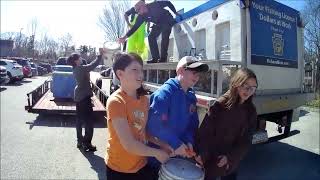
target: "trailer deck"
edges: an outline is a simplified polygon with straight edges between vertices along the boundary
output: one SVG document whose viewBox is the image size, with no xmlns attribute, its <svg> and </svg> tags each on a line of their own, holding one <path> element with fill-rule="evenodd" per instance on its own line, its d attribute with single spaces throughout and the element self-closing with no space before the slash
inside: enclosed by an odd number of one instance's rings
<svg viewBox="0 0 320 180">
<path fill-rule="evenodd" d="M 28 105 L 25 106 L 25 110 L 26 110 L 31 113 L 42 114 L 56 114 L 71 115 L 75 115 L 76 113 L 76 103 L 71 99 L 58 99 L 54 98 L 52 93 L 50 89 L 50 86 L 51 80 L 47 80 L 49 81 L 46 81 L 40 86 L 31 92 L 27 94 L 28 98 Z M 93 84 L 93 88 L 94 96 L 92 96 L 93 110 L 94 114 L 105 115 L 106 111 L 105 104 L 108 97 L 108 96 L 101 91 L 97 86 Z"/>
<path fill-rule="evenodd" d="M 65 114 L 75 114 L 76 112 L 76 104 L 74 101 L 62 100 L 56 100 L 53 96 L 52 92 L 49 89 L 43 96 L 34 106 L 29 112 L 38 113 L 56 114 L 60 112 L 62 112 Z M 99 113 L 106 113 L 105 107 L 103 105 L 98 99 L 95 95 L 90 99 L 92 99 L 93 107 L 93 111 Z"/>
</svg>

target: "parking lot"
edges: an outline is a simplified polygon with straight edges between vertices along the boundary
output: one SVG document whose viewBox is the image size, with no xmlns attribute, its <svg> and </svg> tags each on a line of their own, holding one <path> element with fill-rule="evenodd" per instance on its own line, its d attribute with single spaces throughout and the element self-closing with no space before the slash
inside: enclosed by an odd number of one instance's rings
<svg viewBox="0 0 320 180">
<path fill-rule="evenodd" d="M 96 119 L 93 143 L 97 146 L 98 151 L 91 153 L 82 153 L 76 148 L 75 127 L 75 118 L 71 116 L 40 116 L 36 114 L 30 114 L 24 110 L 27 100 L 26 94 L 44 82 L 49 77 L 41 76 L 37 76 L 32 78 L 26 78 L 22 81 L 7 85 L 1 87 L 1 175 L 1 179 L 105 179 L 105 168 L 104 159 L 106 147 L 107 132 L 104 119 Z M 249 154 L 244 160 L 239 170 L 239 179 L 246 180 L 250 179 L 257 180 L 310 179 L 320 179 L 319 131 L 319 112 L 312 109 L 303 109 L 300 114 L 300 120 L 292 124 L 292 131 L 296 132 L 294 136 L 273 143 L 253 146 Z M 268 124 L 268 131 L 274 131 L 276 127 Z"/>
</svg>

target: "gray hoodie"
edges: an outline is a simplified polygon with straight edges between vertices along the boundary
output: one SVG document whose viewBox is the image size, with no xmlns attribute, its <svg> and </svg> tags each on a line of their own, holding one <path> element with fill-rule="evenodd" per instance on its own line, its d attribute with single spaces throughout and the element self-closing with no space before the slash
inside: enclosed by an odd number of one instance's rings
<svg viewBox="0 0 320 180">
<path fill-rule="evenodd" d="M 101 55 L 98 55 L 96 59 L 89 64 L 87 65 L 83 65 L 77 66 L 73 68 L 73 74 L 76 80 L 76 84 L 77 84 L 74 90 L 74 100 L 75 102 L 79 102 L 85 98 L 89 96 L 91 97 L 93 95 L 90 82 L 90 71 L 94 70 L 95 67 L 98 66 L 101 61 L 102 57 Z"/>
</svg>

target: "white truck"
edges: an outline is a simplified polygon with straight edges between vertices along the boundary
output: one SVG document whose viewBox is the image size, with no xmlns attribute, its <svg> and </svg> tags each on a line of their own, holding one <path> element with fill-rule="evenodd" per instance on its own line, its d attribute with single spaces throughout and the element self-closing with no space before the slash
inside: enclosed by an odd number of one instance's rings
<svg viewBox="0 0 320 180">
<path fill-rule="evenodd" d="M 298 108 L 315 97 L 312 88 L 304 88 L 305 63 L 304 58 L 303 24 L 299 12 L 278 2 L 271 0 L 211 0 L 181 15 L 183 19 L 174 26 L 171 33 L 168 54 L 170 58 L 168 63 L 147 64 L 144 66 L 145 84 L 151 91 L 156 91 L 169 77 L 175 77 L 175 68 L 178 60 L 186 55 L 191 55 L 208 64 L 210 68 L 209 72 L 201 77 L 195 88 L 198 101 L 198 110 L 201 121 L 212 103 L 227 90 L 230 76 L 238 67 L 246 67 L 251 69 L 256 73 L 258 80 L 258 87 L 254 101 L 258 114 L 258 119 L 262 128 L 265 121 L 270 121 L 278 124 L 279 135 L 268 140 L 289 137 L 291 123 L 299 119 L 299 112 Z M 265 142 L 269 138 L 263 133 L 254 143 Z"/>
</svg>

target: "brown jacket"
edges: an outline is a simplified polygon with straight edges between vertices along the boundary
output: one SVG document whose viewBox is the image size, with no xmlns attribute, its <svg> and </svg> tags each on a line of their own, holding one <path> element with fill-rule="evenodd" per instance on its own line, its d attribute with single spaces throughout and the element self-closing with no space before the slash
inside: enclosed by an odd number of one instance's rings
<svg viewBox="0 0 320 180">
<path fill-rule="evenodd" d="M 257 120 L 257 115 L 256 110 L 253 104 L 249 102 L 233 106 L 231 109 L 226 109 L 221 103 L 217 100 L 211 107 L 209 111 L 206 115 L 197 133 L 196 140 L 196 145 L 195 147 L 197 152 L 201 157 L 204 163 L 206 178 L 208 178 L 227 175 L 234 171 L 238 166 L 240 161 L 248 151 L 250 144 L 251 146 L 252 133 L 255 129 Z M 226 155 L 229 163 L 229 169 L 226 170 L 225 166 L 220 168 L 217 165 L 219 155 Z"/>
</svg>

